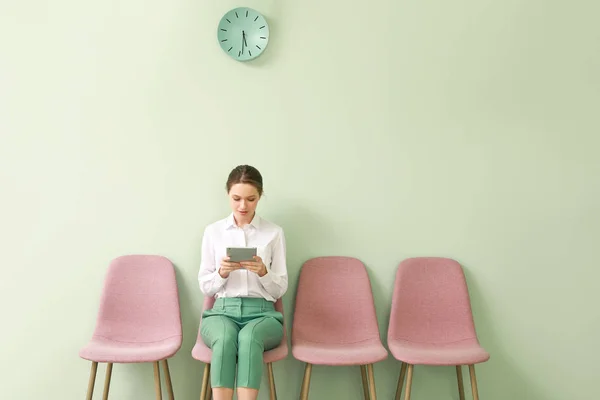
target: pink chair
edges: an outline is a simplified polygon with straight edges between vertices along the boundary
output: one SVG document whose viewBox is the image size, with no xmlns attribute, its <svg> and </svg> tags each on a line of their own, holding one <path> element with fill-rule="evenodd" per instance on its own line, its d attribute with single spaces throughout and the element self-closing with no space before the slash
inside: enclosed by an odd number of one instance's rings
<svg viewBox="0 0 600 400">
<path fill-rule="evenodd" d="M 369 276 L 363 263 L 357 259 L 349 257 L 330 256 L 310 259 L 303 265 L 298 284 L 292 333 L 292 353 L 295 358 L 306 363 L 300 399 L 304 400 L 308 399 L 312 365 L 343 366 L 360 365 L 365 399 L 376 400 L 373 364 L 386 359 L 388 354 L 381 341 Z"/>
<path fill-rule="evenodd" d="M 103 400 L 108 398 L 113 363 L 153 363 L 154 371 L 156 398 L 162 399 L 159 364 L 162 360 L 169 399 L 174 400 L 172 384 L 168 366 L 167 359 L 175 355 L 182 345 L 182 328 L 175 271 L 171 262 L 165 257 L 146 255 L 130 255 L 117 258 L 111 262 L 105 279 L 95 329 L 91 340 L 79 353 L 80 357 L 92 362 L 87 395 L 88 400 L 92 399 L 98 363 L 107 363 Z"/>
<path fill-rule="evenodd" d="M 459 263 L 451 259 L 432 257 L 427 258 L 410 258 L 400 263 L 396 276 L 388 333 L 388 345 L 393 356 L 402 363 L 395 399 L 400 400 L 405 373 L 408 365 L 407 384 L 404 400 L 410 400 L 414 365 L 445 366 L 456 366 L 458 385 L 460 400 L 465 399 L 461 365 L 469 365 L 473 398 L 479 400 L 474 365 L 488 360 L 491 356 L 480 346 L 475 330 L 468 290 L 463 271 Z"/>
<path fill-rule="evenodd" d="M 210 384 L 210 365 L 212 357 L 212 350 L 206 346 L 201 336 L 201 330 L 199 326 L 197 339 L 196 343 L 192 350 L 192 357 L 197 360 L 205 363 L 200 400 L 210 400 L 212 396 Z M 288 340 L 285 323 L 283 329 L 283 337 L 279 346 L 273 349 L 264 352 L 263 357 L 264 361 L 267 365 L 270 395 L 270 400 L 276 400 L 277 396 L 272 363 L 286 358 L 288 354 Z M 203 311 L 212 308 L 215 301 L 214 297 L 205 296 L 203 304 Z M 275 303 L 275 310 L 283 314 L 284 313 L 282 300 L 278 299 Z M 202 316 L 200 322 L 200 327 L 202 322 Z"/>
</svg>

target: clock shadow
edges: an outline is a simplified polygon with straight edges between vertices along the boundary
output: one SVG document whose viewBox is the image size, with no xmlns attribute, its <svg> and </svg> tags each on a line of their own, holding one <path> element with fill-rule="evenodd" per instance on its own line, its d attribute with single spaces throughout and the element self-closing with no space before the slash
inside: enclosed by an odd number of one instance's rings
<svg viewBox="0 0 600 400">
<path fill-rule="evenodd" d="M 269 43 L 262 54 L 258 57 L 248 61 L 244 61 L 243 64 L 250 68 L 261 68 L 270 65 L 277 61 L 279 52 L 278 51 L 280 45 L 279 24 L 277 17 L 270 15 L 264 15 L 269 25 Z"/>
</svg>

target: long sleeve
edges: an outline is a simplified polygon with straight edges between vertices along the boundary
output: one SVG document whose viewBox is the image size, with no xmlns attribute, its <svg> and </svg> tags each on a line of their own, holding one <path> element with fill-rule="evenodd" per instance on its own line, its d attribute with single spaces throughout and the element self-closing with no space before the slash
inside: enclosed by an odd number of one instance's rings
<svg viewBox="0 0 600 400">
<path fill-rule="evenodd" d="M 201 263 L 198 277 L 200 289 L 206 296 L 213 296 L 224 286 L 227 281 L 227 278 L 222 278 L 217 271 L 219 266 L 215 264 L 215 256 L 211 238 L 211 231 L 207 228 L 204 232 L 202 243 L 201 259 Z"/>
<path fill-rule="evenodd" d="M 272 256 L 272 261 L 270 267 L 267 265 L 267 274 L 259 278 L 260 283 L 267 292 L 276 299 L 281 298 L 286 292 L 288 288 L 288 278 L 286 258 L 286 245 L 283 230 L 280 229 L 277 237 L 275 240 Z"/>
</svg>

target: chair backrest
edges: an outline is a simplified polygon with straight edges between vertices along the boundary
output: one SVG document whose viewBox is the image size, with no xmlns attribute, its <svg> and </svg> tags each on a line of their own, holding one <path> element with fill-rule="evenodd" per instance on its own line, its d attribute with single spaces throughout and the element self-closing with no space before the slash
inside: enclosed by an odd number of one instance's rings
<svg viewBox="0 0 600 400">
<path fill-rule="evenodd" d="M 127 255 L 115 259 L 110 263 L 105 280 L 94 335 L 125 342 L 146 342 L 162 340 L 176 336 L 182 336 L 182 327 L 178 291 L 175 270 L 171 262 L 166 257 L 150 255 Z"/>
<path fill-rule="evenodd" d="M 212 296 L 204 296 L 203 307 L 202 309 L 203 311 L 211 309 L 214 305 L 216 299 Z"/>
<path fill-rule="evenodd" d="M 292 344 L 296 341 L 304 341 L 329 344 L 341 344 L 357 342 L 375 338 L 379 339 L 379 331 L 369 276 L 363 263 L 356 258 L 336 256 L 311 258 L 302 267 L 297 290 L 292 329 Z"/>
<path fill-rule="evenodd" d="M 418 257 L 404 260 L 399 265 L 396 276 L 391 309 L 390 321 L 388 329 L 388 338 L 430 343 L 447 343 L 476 338 L 475 330 L 466 280 L 461 265 L 453 259 L 437 257 Z"/>
</svg>

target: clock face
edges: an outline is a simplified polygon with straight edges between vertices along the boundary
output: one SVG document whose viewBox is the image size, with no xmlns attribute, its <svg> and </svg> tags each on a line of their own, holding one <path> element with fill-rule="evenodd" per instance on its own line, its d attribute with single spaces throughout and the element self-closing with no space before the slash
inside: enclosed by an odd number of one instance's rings
<svg viewBox="0 0 600 400">
<path fill-rule="evenodd" d="M 269 39 L 269 27 L 264 17 L 258 12 L 250 8 L 244 7 L 240 7 L 227 12 L 219 22 L 217 35 L 219 44 L 225 53 L 239 61 L 248 61 L 257 57 L 263 53 L 267 46 Z"/>
</svg>

